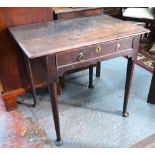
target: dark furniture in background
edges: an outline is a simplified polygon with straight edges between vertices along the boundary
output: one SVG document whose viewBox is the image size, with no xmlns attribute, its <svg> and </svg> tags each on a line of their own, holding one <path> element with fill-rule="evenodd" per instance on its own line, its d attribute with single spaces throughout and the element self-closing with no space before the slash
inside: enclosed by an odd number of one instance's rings
<svg viewBox="0 0 155 155">
<path fill-rule="evenodd" d="M 150 50 L 153 45 L 154 43 L 155 45 L 155 8 L 122 8 L 122 19 L 125 20 L 132 21 L 141 22 L 145 23 L 145 27 L 149 29 L 150 29 L 150 31 L 149 35 L 146 35 L 145 38 L 142 43 L 142 45 L 143 43 L 145 48 L 139 52 L 143 55 L 143 56 L 153 61 L 155 65 L 155 56 L 154 54 L 151 54 Z M 148 96 L 147 102 L 150 103 L 155 104 L 155 66 L 154 68 L 154 72 L 152 76 L 152 79 Z M 136 59 L 136 63 L 138 64 L 138 62 Z M 153 52 L 155 53 L 154 50 Z"/>
<path fill-rule="evenodd" d="M 3 98 L 5 102 L 5 106 L 8 111 L 15 109 L 17 105 L 16 104 L 16 98 L 21 95 L 25 93 L 32 87 L 29 80 L 26 72 L 26 68 L 23 62 L 24 62 L 23 58 L 20 51 L 21 49 L 17 46 L 15 42 L 10 35 L 8 31 L 8 27 L 33 23 L 46 22 L 53 20 L 53 13 L 52 8 L 21 8 L 11 7 L 9 8 L 0 8 L 0 43 L 1 41 L 0 48 L 0 78 L 2 89 Z M 83 11 L 84 7 L 81 11 L 77 11 L 77 13 L 71 13 L 71 12 L 62 14 L 58 17 L 56 17 L 54 14 L 54 18 L 63 18 L 67 18 L 63 15 L 67 14 L 68 17 L 76 17 L 87 15 L 89 14 L 102 12 L 114 16 L 119 16 L 120 14 L 120 8 L 101 8 L 97 11 L 94 11 L 93 7 L 91 12 L 90 8 L 89 11 Z M 38 88 L 46 87 L 46 83 L 44 78 L 39 76 L 41 75 L 39 74 L 45 74 L 43 73 L 38 74 L 37 71 L 39 68 L 43 68 L 39 58 L 33 62 L 33 73 L 35 76 L 35 87 Z M 70 10 L 76 10 L 76 8 L 68 8 Z M 59 95 L 60 93 L 60 87 L 58 87 Z M 57 8 L 57 10 L 62 10 L 62 8 Z M 67 9 L 66 7 L 65 10 Z"/>
<path fill-rule="evenodd" d="M 69 19 L 73 18 L 80 17 L 88 16 L 98 14 L 106 14 L 111 16 L 120 18 L 120 17 L 122 13 L 122 9 L 121 8 L 113 7 L 115 8 L 109 7 L 93 7 L 95 8 L 88 7 L 83 8 L 67 7 L 53 7 L 52 10 L 53 8 L 54 15 L 54 19 Z"/>
<path fill-rule="evenodd" d="M 148 53 L 150 49 L 153 44 L 154 40 L 155 40 L 154 36 L 155 32 L 155 26 L 154 28 L 155 22 L 155 12 L 154 10 L 155 8 L 125 8 L 123 9 L 122 7 L 122 18 L 123 20 L 134 21 L 138 23 L 145 23 L 145 27 L 151 30 L 150 31 L 150 32 L 148 36 L 146 36 L 144 42 L 146 42 L 147 47 Z"/>
<path fill-rule="evenodd" d="M 155 55 L 154 58 L 154 71 L 152 75 L 152 78 L 150 87 L 147 101 L 148 103 L 155 104 Z"/>
<path fill-rule="evenodd" d="M 128 59 L 126 81 L 124 98 L 123 111 L 123 116 L 126 117 L 128 116 L 127 107 L 134 67 L 134 62 L 136 55 L 139 50 L 139 42 L 142 35 L 149 32 L 147 29 L 133 25 L 106 15 L 97 15 L 97 16 L 72 19 L 73 20 L 64 20 L 56 22 L 50 22 L 39 24 L 29 25 L 14 27 L 9 29 L 12 35 L 23 51 L 25 57 L 27 68 L 31 78 L 32 86 L 33 84 L 34 75 L 32 75 L 31 71 L 33 67 L 33 61 L 38 60 L 43 64 L 43 68 L 39 69 L 37 74 L 44 77 L 48 86 L 52 109 L 57 139 L 56 140 L 56 144 L 59 145 L 62 143 L 61 140 L 58 109 L 57 97 L 56 84 L 58 77 L 62 76 L 66 71 L 73 69 L 85 67 L 96 64 L 98 62 L 118 57 L 126 56 Z M 42 70 L 44 71 L 44 74 L 41 74 Z"/>
<path fill-rule="evenodd" d="M 8 27 L 27 24 L 43 22 L 47 22 L 53 20 L 53 15 L 51 9 L 52 8 L 0 8 L 0 61 L 0 78 L 3 91 L 2 93 L 4 101 L 5 101 L 5 106 L 7 110 L 12 110 L 16 108 L 16 98 L 21 95 L 25 93 L 31 87 L 29 82 L 25 71 L 25 67 L 22 55 L 21 54 L 21 50 L 11 36 L 8 31 Z M 45 84 L 46 86 L 45 81 L 42 76 L 39 76 L 37 71 L 42 67 L 42 65 L 40 60 L 38 57 L 33 63 L 33 67 L 32 69 L 34 73 L 35 79 L 35 87 L 41 87 Z M 44 73 L 39 73 L 42 74 Z"/>
</svg>

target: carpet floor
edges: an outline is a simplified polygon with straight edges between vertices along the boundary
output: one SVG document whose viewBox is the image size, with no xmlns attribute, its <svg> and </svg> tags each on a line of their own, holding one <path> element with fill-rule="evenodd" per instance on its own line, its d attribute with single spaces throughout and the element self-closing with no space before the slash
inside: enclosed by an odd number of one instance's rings
<svg viewBox="0 0 155 155">
<path fill-rule="evenodd" d="M 90 148 L 94 147 L 109 148 L 119 148 L 130 147 L 149 136 L 155 133 L 155 117 L 154 113 L 155 109 L 155 105 L 149 104 L 146 102 L 151 80 L 151 73 L 136 65 L 134 72 L 134 75 L 129 102 L 128 110 L 130 114 L 129 118 L 122 117 L 122 111 L 124 91 L 125 78 L 127 62 L 126 59 L 121 58 L 117 58 L 109 61 L 102 62 L 101 78 L 94 78 L 94 89 L 88 89 L 88 70 L 83 71 L 68 75 L 66 78 L 66 86 L 61 96 L 58 97 L 60 120 L 60 124 L 63 143 L 60 147 L 71 148 Z M 54 142 L 56 137 L 54 127 L 49 96 L 47 90 L 43 90 L 37 92 L 39 102 L 35 108 L 29 108 L 24 105 L 18 105 L 18 108 L 10 113 L 3 112 L 0 118 L 0 147 L 55 147 Z M 29 104 L 33 104 L 32 95 L 28 93 L 18 98 L 19 100 Z"/>
</svg>

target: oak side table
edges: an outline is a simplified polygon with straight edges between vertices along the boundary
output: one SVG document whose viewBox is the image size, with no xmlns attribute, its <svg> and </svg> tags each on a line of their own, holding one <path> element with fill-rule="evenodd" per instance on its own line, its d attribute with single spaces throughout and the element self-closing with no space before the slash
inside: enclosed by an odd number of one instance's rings
<svg viewBox="0 0 155 155">
<path fill-rule="evenodd" d="M 111 17 L 107 15 L 95 15 L 93 16 L 55 21 L 42 23 L 19 26 L 9 28 L 9 30 L 15 40 L 22 50 L 25 58 L 25 61 L 30 78 L 33 90 L 33 96 L 36 100 L 36 94 L 33 82 L 33 76 L 31 68 L 31 62 L 35 59 L 39 58 L 42 62 L 42 67 L 46 72 L 46 76 L 51 103 L 52 108 L 55 127 L 57 139 L 56 140 L 56 145 L 60 145 L 62 143 L 61 139 L 58 108 L 56 86 L 57 78 L 61 76 L 66 71 L 73 69 L 84 67 L 95 64 L 99 61 L 102 61 L 118 57 L 126 56 L 128 59 L 126 79 L 124 99 L 123 108 L 123 116 L 126 117 L 128 116 L 127 107 L 134 67 L 134 61 L 139 50 L 139 42 L 141 38 L 144 34 L 150 31 L 140 26 L 133 25 L 115 18 Z"/>
</svg>

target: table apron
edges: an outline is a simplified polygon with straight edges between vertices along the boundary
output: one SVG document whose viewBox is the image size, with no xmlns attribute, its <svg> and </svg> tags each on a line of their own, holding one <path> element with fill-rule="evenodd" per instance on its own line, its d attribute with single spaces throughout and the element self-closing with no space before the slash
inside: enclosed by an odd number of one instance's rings
<svg viewBox="0 0 155 155">
<path fill-rule="evenodd" d="M 88 65 L 93 65 L 97 63 L 98 62 L 104 61 L 107 60 L 114 58 L 121 57 L 121 56 L 124 57 L 133 57 L 134 59 L 134 55 L 137 53 L 132 49 L 128 49 L 128 50 L 115 53 L 111 54 L 101 55 L 103 56 L 93 58 L 86 60 L 81 61 L 69 64 L 68 64 L 61 66 L 57 66 L 57 74 L 58 76 L 62 76 L 64 73 L 65 72 L 69 70 L 80 68 L 90 66 Z"/>
<path fill-rule="evenodd" d="M 62 52 L 56 54 L 56 63 L 58 67 L 70 64 L 76 63 L 87 60 L 96 58 L 105 56 L 110 54 L 119 53 L 123 51 L 125 51 L 129 50 L 133 48 L 133 37 L 129 37 L 121 39 L 116 39 L 112 41 L 103 42 L 93 45 L 87 46 L 75 49 Z"/>
</svg>

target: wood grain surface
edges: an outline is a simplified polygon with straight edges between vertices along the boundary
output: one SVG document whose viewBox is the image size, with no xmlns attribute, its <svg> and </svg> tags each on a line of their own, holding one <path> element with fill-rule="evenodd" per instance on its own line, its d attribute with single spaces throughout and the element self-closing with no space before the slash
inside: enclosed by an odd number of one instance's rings
<svg viewBox="0 0 155 155">
<path fill-rule="evenodd" d="M 107 15 L 96 15 L 94 16 L 86 17 L 67 20 L 62 20 L 51 22 L 36 24 L 27 25 L 23 26 L 13 27 L 8 30 L 12 33 L 16 41 L 18 39 L 18 43 L 22 49 L 29 58 L 34 58 L 46 55 L 64 51 L 71 49 L 87 46 L 99 43 L 113 40 L 127 37 L 149 32 L 150 31 L 140 26 L 136 26 L 120 20 L 114 18 Z"/>
</svg>

